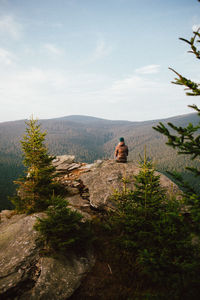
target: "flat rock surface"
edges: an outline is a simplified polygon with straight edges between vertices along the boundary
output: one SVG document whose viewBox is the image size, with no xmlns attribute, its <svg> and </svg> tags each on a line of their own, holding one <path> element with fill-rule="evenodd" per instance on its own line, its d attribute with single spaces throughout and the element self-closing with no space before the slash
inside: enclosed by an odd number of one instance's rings
<svg viewBox="0 0 200 300">
<path fill-rule="evenodd" d="M 56 167 L 61 165 L 64 164 L 70 164 L 74 163 L 75 157 L 74 155 L 60 155 L 62 156 L 57 156 L 53 161 L 53 165 Z"/>
<path fill-rule="evenodd" d="M 58 256 L 56 259 L 51 257 L 42 257 L 40 254 L 41 250 L 38 241 L 38 233 L 33 229 L 37 216 L 41 217 L 45 214 L 35 214 L 31 215 L 15 215 L 6 220 L 3 220 L 0 224 L 0 299 L 67 299 L 80 284 L 82 279 L 94 264 L 94 259 L 93 255 L 89 253 L 84 256 L 68 255 L 67 258 Z"/>
</svg>

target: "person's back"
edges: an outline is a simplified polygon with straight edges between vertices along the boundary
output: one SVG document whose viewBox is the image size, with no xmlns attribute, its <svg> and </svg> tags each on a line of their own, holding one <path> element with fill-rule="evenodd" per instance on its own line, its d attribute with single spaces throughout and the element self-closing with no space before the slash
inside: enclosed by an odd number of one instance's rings
<svg viewBox="0 0 200 300">
<path fill-rule="evenodd" d="M 128 148 L 126 144 L 125 146 L 124 138 L 120 138 L 119 141 L 120 141 L 118 145 L 117 145 L 115 149 L 115 153 L 116 161 L 119 162 L 125 162 L 123 163 L 127 162 L 128 150 Z"/>
</svg>

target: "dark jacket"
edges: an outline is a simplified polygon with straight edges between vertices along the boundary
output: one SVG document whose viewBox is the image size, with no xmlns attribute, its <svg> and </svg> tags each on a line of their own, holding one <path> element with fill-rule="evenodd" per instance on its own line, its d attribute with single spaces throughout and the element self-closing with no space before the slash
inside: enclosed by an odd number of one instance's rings
<svg viewBox="0 0 200 300">
<path fill-rule="evenodd" d="M 122 162 L 127 162 L 128 151 L 128 147 L 126 146 L 124 142 L 121 142 L 116 146 L 115 151 L 115 156 L 117 161 Z"/>
</svg>

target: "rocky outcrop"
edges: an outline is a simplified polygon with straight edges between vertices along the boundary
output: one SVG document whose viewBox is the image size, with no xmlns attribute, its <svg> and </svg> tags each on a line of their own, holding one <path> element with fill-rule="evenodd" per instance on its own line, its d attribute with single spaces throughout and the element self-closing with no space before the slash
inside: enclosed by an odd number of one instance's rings
<svg viewBox="0 0 200 300">
<path fill-rule="evenodd" d="M 0 235 L 0 299 L 31 299 L 35 300 L 40 299 L 66 299 L 71 296 L 76 289 L 80 284 L 83 278 L 93 265 L 94 263 L 94 256 L 89 252 L 85 256 L 70 255 L 65 256 L 67 257 L 59 256 L 55 258 L 43 256 L 41 254 L 41 248 L 38 242 L 38 234 L 33 228 L 36 218 L 42 216 L 42 214 L 24 215 L 15 215 L 7 217 L 8 213 L 3 211 L 1 212 Z"/>
<path fill-rule="evenodd" d="M 43 299 L 68 299 L 79 286 L 86 273 L 90 271 L 94 263 L 94 256 L 89 252 L 83 255 L 68 255 L 65 257 L 59 255 L 55 258 L 42 255 L 38 237 L 38 233 L 34 230 L 33 226 L 38 216 L 41 218 L 42 214 L 24 215 L 16 215 L 11 211 L 2 211 L 0 214 L 0 299 L 30 299 L 34 300 Z M 111 197 L 115 189 L 124 189 L 122 179 L 126 177 L 126 188 L 134 188 L 132 177 L 140 171 L 133 161 L 125 164 L 117 162 L 113 160 L 99 160 L 92 164 L 88 164 L 76 162 L 74 156 L 63 155 L 56 158 L 53 163 L 57 171 L 57 180 L 65 186 L 68 201 L 72 208 L 81 212 L 85 218 L 91 218 L 102 211 L 114 208 Z M 178 193 L 179 191 L 176 185 L 171 182 L 167 177 L 161 174 L 161 184 L 171 193 Z"/>
<path fill-rule="evenodd" d="M 78 163 L 74 162 L 74 159 L 69 162 L 68 156 L 57 157 L 55 164 L 58 174 L 58 180 L 65 185 L 69 193 L 68 199 L 71 205 L 84 212 L 88 212 L 91 214 L 91 209 L 101 210 L 113 208 L 113 204 L 111 198 L 112 195 L 115 190 L 121 190 L 124 188 L 123 179 L 127 179 L 126 188 L 130 189 L 134 189 L 133 175 L 138 174 L 140 169 L 135 163 L 130 161 L 126 163 L 118 163 L 114 160 L 99 160 L 92 164 Z M 168 178 L 162 174 L 160 174 L 160 182 L 169 194 L 177 194 L 181 192 L 176 185 Z"/>
</svg>

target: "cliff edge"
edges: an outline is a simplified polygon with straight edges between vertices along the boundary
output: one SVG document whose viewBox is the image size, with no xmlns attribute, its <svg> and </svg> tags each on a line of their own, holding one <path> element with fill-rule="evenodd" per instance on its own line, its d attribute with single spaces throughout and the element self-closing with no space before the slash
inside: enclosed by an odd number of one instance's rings
<svg viewBox="0 0 200 300">
<path fill-rule="evenodd" d="M 95 257 L 89 248 L 87 253 L 78 255 L 71 254 L 66 257 L 59 256 L 55 258 L 42 255 L 42 251 L 37 232 L 33 228 L 37 217 L 43 217 L 43 213 L 28 215 L 17 215 L 12 211 L 1 211 L 0 217 L 0 299 L 47 299 L 56 300 L 69 298 L 80 285 L 85 276 L 91 269 L 95 262 Z M 67 198 L 71 207 L 81 212 L 85 218 L 92 218 L 103 210 L 114 209 L 114 203 L 112 203 L 111 196 L 116 189 L 123 189 L 122 178 L 128 179 L 127 188 L 134 188 L 132 177 L 139 172 L 139 168 L 132 161 L 125 164 L 119 163 L 113 160 L 99 160 L 92 164 L 88 164 L 76 162 L 74 156 L 65 155 L 59 156 L 53 162 L 56 168 L 57 174 L 57 180 L 64 185 L 67 193 Z M 177 194 L 179 191 L 176 185 L 169 180 L 166 176 L 161 175 L 160 181 L 162 186 L 166 188 L 169 192 Z"/>
</svg>

